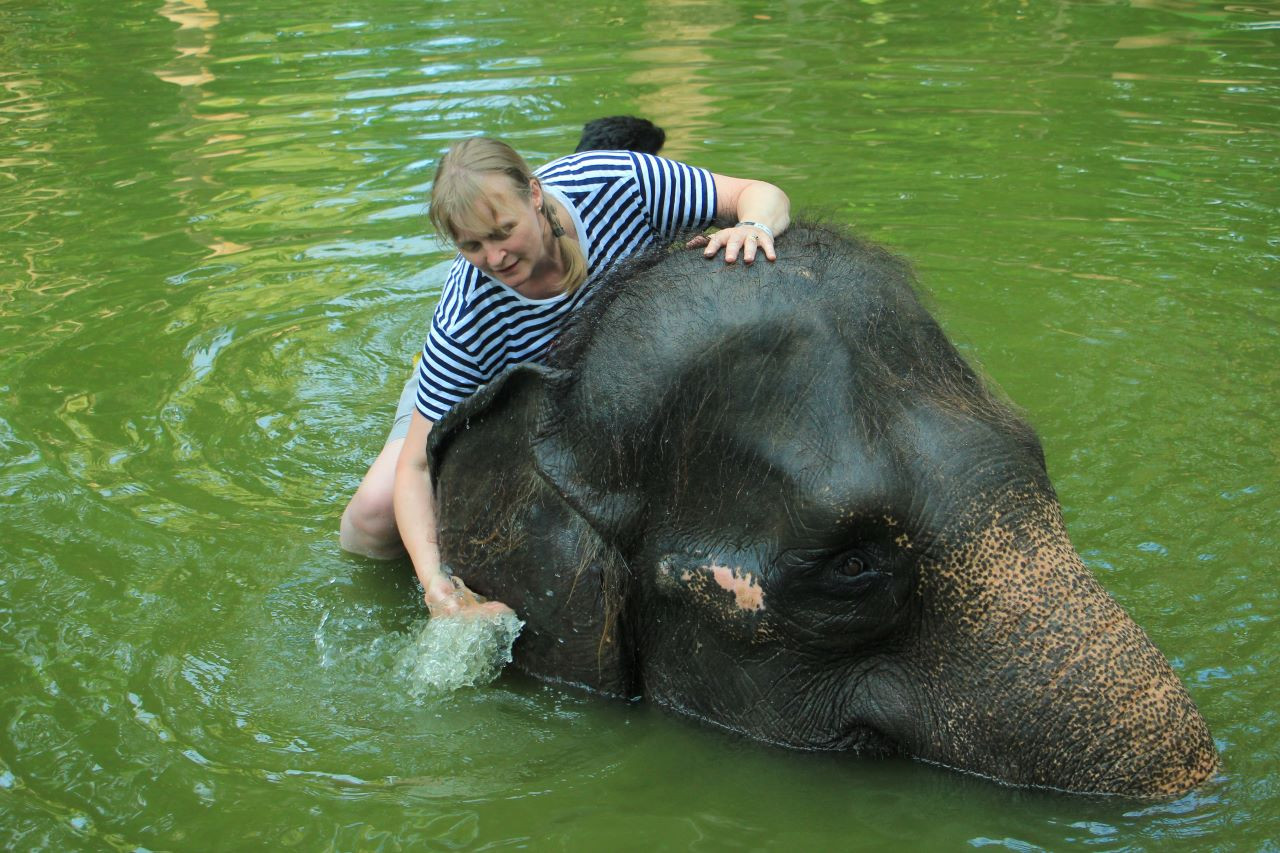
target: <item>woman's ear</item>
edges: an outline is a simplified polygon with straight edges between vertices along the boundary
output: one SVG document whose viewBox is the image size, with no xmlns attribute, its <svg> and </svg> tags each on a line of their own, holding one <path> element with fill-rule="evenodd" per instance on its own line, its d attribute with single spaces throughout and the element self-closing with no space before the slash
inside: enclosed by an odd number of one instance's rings
<svg viewBox="0 0 1280 853">
<path fill-rule="evenodd" d="M 544 200 L 544 194 L 540 182 L 537 178 L 530 178 L 530 200 L 536 210 L 541 210 Z"/>
</svg>

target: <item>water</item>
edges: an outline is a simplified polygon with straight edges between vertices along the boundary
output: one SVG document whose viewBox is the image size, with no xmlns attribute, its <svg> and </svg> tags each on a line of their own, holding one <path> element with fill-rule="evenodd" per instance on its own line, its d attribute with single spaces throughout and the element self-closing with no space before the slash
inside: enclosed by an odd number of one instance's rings
<svg viewBox="0 0 1280 853">
<path fill-rule="evenodd" d="M 17 849 L 402 849 L 525 846 L 541 849 L 757 849 L 999 846 L 1014 849 L 1275 849 L 1280 826 L 1275 583 L 1280 307 L 1277 300 L 1280 5 L 1163 0 L 1124 3 L 756 2 L 576 5 L 571 27 L 559 7 L 491 2 L 249 3 L 243 0 L 46 4 L 0 1 L 0 582 L 0 844 Z M 1106 585 L 1169 656 L 1211 725 L 1224 758 L 1220 780 L 1175 802 L 1147 806 L 1009 790 L 908 761 L 862 762 L 780 752 L 656 713 L 560 690 L 508 673 L 491 685 L 427 695 L 397 667 L 424 619 L 408 566 L 374 564 L 337 551 L 337 516 L 384 434 L 390 407 L 424 331 L 448 255 L 428 233 L 422 210 L 436 156 L 456 135 L 485 131 L 508 139 L 535 164 L 572 149 L 582 121 L 620 111 L 650 116 L 669 130 L 668 153 L 727 174 L 768 178 L 786 187 L 797 207 L 851 225 L 911 257 L 945 327 L 1024 409 L 1041 434 L 1074 541 Z"/>
<path fill-rule="evenodd" d="M 524 623 L 509 611 L 495 614 L 486 613 L 429 619 L 397 657 L 396 677 L 407 685 L 411 693 L 420 698 L 429 698 L 465 688 L 488 684 L 493 681 L 513 658 L 513 645 Z"/>
</svg>

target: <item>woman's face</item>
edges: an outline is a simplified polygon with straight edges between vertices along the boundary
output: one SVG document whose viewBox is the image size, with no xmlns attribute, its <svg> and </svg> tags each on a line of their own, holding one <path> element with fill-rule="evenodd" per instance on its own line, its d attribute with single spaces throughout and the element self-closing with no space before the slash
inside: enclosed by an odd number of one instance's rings
<svg viewBox="0 0 1280 853">
<path fill-rule="evenodd" d="M 456 236 L 458 249 L 465 259 L 491 277 L 518 291 L 537 274 L 544 271 L 551 258 L 544 241 L 542 220 L 538 213 L 542 200 L 541 188 L 535 181 L 529 198 L 522 198 L 509 178 L 500 174 L 494 174 L 482 179 L 487 188 L 476 207 L 473 224 L 476 230 L 461 230 Z"/>
</svg>

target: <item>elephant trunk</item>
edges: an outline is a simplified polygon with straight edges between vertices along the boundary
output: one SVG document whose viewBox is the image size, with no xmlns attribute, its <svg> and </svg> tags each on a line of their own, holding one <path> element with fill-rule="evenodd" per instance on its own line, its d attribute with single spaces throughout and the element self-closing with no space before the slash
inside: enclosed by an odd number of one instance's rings
<svg viewBox="0 0 1280 853">
<path fill-rule="evenodd" d="M 1055 500 L 1038 498 L 1017 519 L 994 517 L 956 547 L 945 549 L 951 556 L 922 574 L 923 629 L 918 639 L 926 702 L 935 719 L 912 749 L 923 758 L 1011 783 L 1076 791 L 1152 797 L 1182 794 L 1209 778 L 1217 767 L 1217 755 L 1208 728 L 1172 668 L 1140 628 L 1099 585 L 1069 543 Z"/>
</svg>

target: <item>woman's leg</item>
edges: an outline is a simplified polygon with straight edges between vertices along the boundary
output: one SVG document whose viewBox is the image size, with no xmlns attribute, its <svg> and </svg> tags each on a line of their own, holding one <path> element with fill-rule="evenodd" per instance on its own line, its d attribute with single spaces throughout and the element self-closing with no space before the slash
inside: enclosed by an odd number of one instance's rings
<svg viewBox="0 0 1280 853">
<path fill-rule="evenodd" d="M 395 521 L 393 502 L 396 463 L 407 432 L 416 401 L 417 378 L 415 370 L 404 387 L 398 402 L 395 419 L 386 443 L 373 463 L 345 509 L 340 524 L 340 545 L 345 550 L 376 559 L 393 559 L 405 553 Z"/>
<path fill-rule="evenodd" d="M 393 438 L 388 441 L 371 466 L 343 513 L 340 524 L 340 544 L 344 550 L 376 559 L 391 559 L 405 554 L 396 525 L 392 500 L 396 462 L 404 442 L 404 438 Z"/>
</svg>

